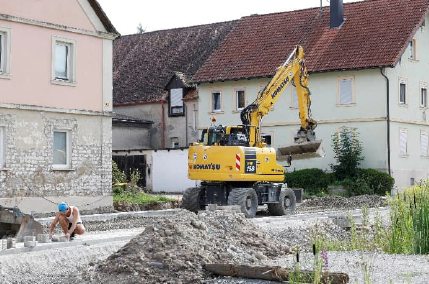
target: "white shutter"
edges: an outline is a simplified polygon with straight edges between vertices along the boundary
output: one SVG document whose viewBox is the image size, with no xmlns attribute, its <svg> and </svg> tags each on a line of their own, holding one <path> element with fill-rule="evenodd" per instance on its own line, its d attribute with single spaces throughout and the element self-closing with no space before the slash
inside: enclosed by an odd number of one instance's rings
<svg viewBox="0 0 429 284">
<path fill-rule="evenodd" d="M 183 90 L 182 88 L 179 88 L 175 89 L 171 89 L 170 98 L 171 107 L 180 106 L 178 107 L 183 106 Z"/>
<path fill-rule="evenodd" d="M 296 89 L 295 87 L 292 87 L 290 88 L 291 92 L 291 107 L 294 108 L 298 108 L 298 99 Z"/>
<path fill-rule="evenodd" d="M 420 140 L 421 148 L 421 155 L 424 156 L 428 156 L 428 141 L 429 143 L 428 137 L 428 133 L 424 132 L 421 132 Z"/>
<path fill-rule="evenodd" d="M 400 132 L 400 151 L 400 155 L 405 156 L 403 155 L 407 155 L 407 130 L 405 129 L 401 129 Z"/>
<path fill-rule="evenodd" d="M 353 103 L 352 88 L 352 79 L 350 78 L 346 79 L 341 79 L 339 85 L 340 104 L 349 104 Z"/>
</svg>

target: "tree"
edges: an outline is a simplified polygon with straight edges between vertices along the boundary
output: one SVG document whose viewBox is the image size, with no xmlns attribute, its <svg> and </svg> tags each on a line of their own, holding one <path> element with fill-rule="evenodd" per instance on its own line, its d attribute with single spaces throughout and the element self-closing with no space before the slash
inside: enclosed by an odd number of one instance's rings
<svg viewBox="0 0 429 284">
<path fill-rule="evenodd" d="M 332 142 L 333 150 L 335 154 L 334 158 L 336 159 L 337 163 L 329 165 L 335 174 L 337 180 L 343 180 L 347 178 L 353 179 L 357 177 L 358 172 L 358 168 L 361 162 L 364 158 L 362 155 L 363 148 L 361 143 L 358 138 L 358 133 L 351 129 L 347 128 L 343 128 L 339 133 L 334 133 L 332 136 Z"/>
<path fill-rule="evenodd" d="M 145 30 L 140 22 L 137 27 L 137 33 L 140 34 L 144 33 L 145 31 Z"/>
</svg>

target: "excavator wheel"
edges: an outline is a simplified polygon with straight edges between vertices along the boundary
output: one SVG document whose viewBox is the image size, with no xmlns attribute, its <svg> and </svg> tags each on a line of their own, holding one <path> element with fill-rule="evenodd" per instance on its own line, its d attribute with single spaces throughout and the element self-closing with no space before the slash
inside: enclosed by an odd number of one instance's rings
<svg viewBox="0 0 429 284">
<path fill-rule="evenodd" d="M 257 210 L 258 202 L 258 198 L 256 192 L 253 188 L 233 188 L 229 194 L 228 199 L 228 205 L 239 205 L 241 209 L 241 211 L 247 218 L 251 218 L 255 217 Z"/>
<path fill-rule="evenodd" d="M 271 215 L 276 216 L 281 216 L 289 214 L 293 214 L 295 213 L 296 205 L 296 197 L 293 191 L 293 190 L 285 188 L 281 190 L 279 198 L 279 202 L 274 204 L 268 204 L 268 210 Z"/>
<path fill-rule="evenodd" d="M 182 199 L 182 207 L 192 212 L 196 213 L 200 210 L 201 210 L 200 196 L 201 190 L 199 187 L 195 187 L 191 188 L 187 188 L 184 193 Z"/>
</svg>

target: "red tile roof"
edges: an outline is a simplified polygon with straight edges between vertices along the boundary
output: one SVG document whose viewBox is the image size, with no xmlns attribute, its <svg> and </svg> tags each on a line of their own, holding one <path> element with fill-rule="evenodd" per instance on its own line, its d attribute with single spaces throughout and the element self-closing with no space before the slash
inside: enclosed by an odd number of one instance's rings
<svg viewBox="0 0 429 284">
<path fill-rule="evenodd" d="M 329 24 L 330 18 L 329 7 L 324 7 L 321 18 L 317 8 L 263 15 L 254 15 L 242 18 L 239 23 L 227 37 L 219 48 L 213 52 L 209 58 L 193 77 L 194 82 L 204 82 L 272 76 L 275 72 L 276 67 L 282 64 L 293 49 L 295 45 L 299 44 L 303 46 L 306 53 L 306 63 L 310 72 L 320 72 L 338 70 L 361 69 L 393 66 L 397 63 L 413 35 L 421 24 L 428 10 L 429 0 L 366 0 L 366 1 L 344 4 L 345 23 L 340 28 L 330 29 Z"/>
</svg>

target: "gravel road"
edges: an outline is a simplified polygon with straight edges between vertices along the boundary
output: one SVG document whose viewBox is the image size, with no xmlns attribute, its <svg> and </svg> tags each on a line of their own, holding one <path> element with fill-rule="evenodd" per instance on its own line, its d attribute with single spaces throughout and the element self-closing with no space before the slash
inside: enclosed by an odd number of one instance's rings
<svg viewBox="0 0 429 284">
<path fill-rule="evenodd" d="M 156 218 L 145 218 L 132 215 L 128 217 L 122 216 L 116 220 L 94 222 L 90 225 L 96 231 L 88 232 L 85 237 L 79 238 L 63 247 L 57 245 L 50 248 L 43 248 L 12 253 L 8 251 L 0 251 L 0 283 L 88 283 L 82 280 L 81 272 L 93 271 L 110 256 L 122 248 L 132 239 L 140 234 L 148 224 L 161 224 L 162 220 L 158 222 Z M 324 201 L 312 201 L 315 206 L 301 207 L 296 215 L 281 217 L 272 217 L 261 215 L 254 219 L 250 220 L 252 229 L 258 231 L 255 235 L 258 239 L 264 236 L 267 241 L 271 240 L 275 243 L 281 243 L 288 247 L 301 246 L 300 263 L 301 269 L 313 269 L 314 256 L 310 252 L 311 241 L 309 236 L 316 226 L 319 230 L 318 233 L 327 235 L 328 237 L 340 239 L 344 237 L 345 231 L 336 225 L 333 221 L 333 216 L 355 216 L 358 221 L 362 214 L 362 210 L 350 208 L 350 203 L 358 203 L 354 201 L 346 201 L 347 206 L 342 206 L 341 201 L 333 201 L 334 206 L 319 206 Z M 328 270 L 347 273 L 350 278 L 350 283 L 365 283 L 364 278 L 370 279 L 370 283 L 428 283 L 429 275 L 429 256 L 388 255 L 378 252 L 328 252 Z M 251 252 L 245 257 L 252 260 L 252 264 L 265 264 L 292 267 L 296 264 L 294 255 L 284 255 L 277 257 L 270 255 L 266 258 L 260 255 L 256 263 Z M 231 283 L 254 283 L 264 284 L 273 282 L 246 279 L 218 278 L 205 281 L 212 284 Z M 202 230 L 208 232 L 200 235 L 205 238 L 212 233 L 213 229 L 200 218 L 200 222 L 191 226 L 177 226 L 177 229 L 189 230 L 201 226 Z M 376 208 L 369 210 L 369 219 L 373 220 L 378 213 L 388 224 L 388 208 Z M 150 250 L 144 250 L 142 256 L 137 259 L 150 259 Z M 247 222 L 240 219 L 234 224 L 235 228 L 241 224 L 246 227 Z M 124 283 L 149 283 L 142 277 L 140 282 L 134 278 L 133 282 L 121 282 Z M 240 249 L 231 251 L 225 253 L 243 254 Z M 171 221 L 175 219 L 167 215 L 162 218 Z M 171 213 L 180 219 L 180 215 L 175 211 Z M 168 283 L 179 283 L 174 279 L 170 279 Z M 223 228 L 219 227 L 215 231 L 219 234 Z M 136 243 L 143 240 L 136 238 Z M 119 263 L 122 258 L 116 258 Z M 155 230 L 157 237 L 160 233 Z M 118 255 L 125 256 L 126 252 Z M 151 240 L 145 237 L 146 242 Z M 213 251 L 211 247 L 207 252 Z M 381 205 L 375 202 L 375 206 Z M 184 233 L 181 237 L 188 235 Z M 183 281 L 181 283 L 192 283 Z M 189 216 L 187 212 L 184 216 Z M 215 224 L 211 218 L 211 223 Z M 163 272 L 168 275 L 168 271 Z"/>
</svg>

